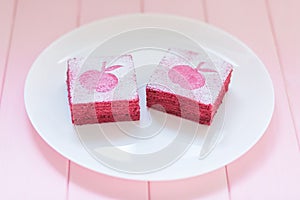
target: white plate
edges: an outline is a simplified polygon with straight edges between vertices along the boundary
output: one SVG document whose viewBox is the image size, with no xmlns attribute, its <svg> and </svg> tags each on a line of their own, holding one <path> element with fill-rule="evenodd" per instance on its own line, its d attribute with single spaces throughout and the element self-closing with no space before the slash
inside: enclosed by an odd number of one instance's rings
<svg viewBox="0 0 300 200">
<path fill-rule="evenodd" d="M 147 14 L 135 14 L 107 19 L 95 22 L 79 28 L 65 35 L 53 43 L 37 58 L 28 75 L 25 87 L 25 103 L 27 112 L 33 125 L 42 138 L 52 147 L 61 154 L 75 163 L 100 173 L 122 178 L 137 180 L 149 180 L 153 181 L 181 179 L 203 174 L 222 167 L 243 155 L 261 138 L 269 123 L 273 112 L 274 102 L 274 94 L 271 80 L 263 64 L 255 54 L 243 43 L 223 31 L 204 23 L 189 19 L 172 16 Z M 114 35 L 135 29 L 140 29 L 146 36 L 148 27 L 153 27 L 175 31 L 190 38 L 208 49 L 217 53 L 237 66 L 234 70 L 230 89 L 218 113 L 225 113 L 224 120 L 218 120 L 218 114 L 213 124 L 223 123 L 222 131 L 223 137 L 212 153 L 202 160 L 198 159 L 203 139 L 203 132 L 207 128 L 179 118 L 152 111 L 152 124 L 148 127 L 160 130 L 156 136 L 146 138 L 135 141 L 136 137 L 130 137 L 126 134 L 120 135 L 126 129 L 128 134 L 139 135 L 148 129 L 134 128 L 133 123 L 124 123 L 87 126 L 80 127 L 79 133 L 71 123 L 70 114 L 67 100 L 66 79 L 66 60 L 71 57 L 88 54 L 101 43 Z M 169 156 L 159 152 L 171 143 L 176 140 L 178 130 L 189 135 L 196 131 L 196 137 L 180 156 L 158 169 L 138 173 L 124 172 L 121 165 L 117 170 L 108 163 L 95 158 L 95 152 L 90 151 L 90 146 L 100 141 L 90 140 L 93 136 L 89 134 L 101 129 L 105 135 L 110 137 L 112 144 L 130 155 L 139 154 L 145 157 L 152 153 L 157 153 L 155 162 L 160 163 Z M 146 82 L 151 70 L 150 71 L 136 70 L 140 84 Z M 164 43 L 165 37 L 156 35 L 152 40 Z M 148 53 L 144 61 L 159 58 L 154 54 Z M 129 43 L 139 46 L 139 39 L 129 41 Z M 137 62 L 143 62 L 143 55 L 136 57 Z M 182 45 L 179 40 L 174 40 L 174 46 Z M 131 157 L 121 157 L 120 160 L 124 159 L 128 161 Z M 138 167 L 142 162 L 135 162 Z M 78 138 L 78 133 L 82 140 Z"/>
</svg>

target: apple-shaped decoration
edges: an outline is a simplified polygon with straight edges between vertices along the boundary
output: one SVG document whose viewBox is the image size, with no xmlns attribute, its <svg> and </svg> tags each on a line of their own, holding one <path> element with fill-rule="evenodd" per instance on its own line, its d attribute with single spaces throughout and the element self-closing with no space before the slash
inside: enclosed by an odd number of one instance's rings
<svg viewBox="0 0 300 200">
<path fill-rule="evenodd" d="M 209 69 L 203 69 L 202 66 L 206 63 L 204 62 L 200 62 L 196 68 L 192 68 L 191 66 L 187 65 L 178 65 L 173 67 L 169 70 L 168 75 L 170 79 L 173 83 L 178 84 L 183 88 L 188 90 L 192 90 L 200 88 L 204 86 L 205 84 L 205 77 L 200 73 L 203 72 L 217 72 L 217 71 Z"/>
<path fill-rule="evenodd" d="M 101 71 L 95 70 L 90 70 L 85 72 L 79 77 L 79 81 L 82 86 L 86 89 L 91 91 L 94 90 L 98 92 L 108 92 L 112 90 L 116 87 L 118 83 L 118 79 L 114 74 L 108 73 L 106 72 L 111 71 L 112 71 L 124 66 L 120 65 L 116 65 L 106 68 L 106 62 L 103 62 Z"/>
</svg>

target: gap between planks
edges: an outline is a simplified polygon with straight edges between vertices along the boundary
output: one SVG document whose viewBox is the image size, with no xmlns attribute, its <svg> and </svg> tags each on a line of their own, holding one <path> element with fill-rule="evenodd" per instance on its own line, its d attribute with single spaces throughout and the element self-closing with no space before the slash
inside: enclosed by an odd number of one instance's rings
<svg viewBox="0 0 300 200">
<path fill-rule="evenodd" d="M 10 53 L 12 44 L 12 39 L 14 31 L 15 25 L 16 16 L 17 10 L 18 0 L 14 0 L 13 2 L 14 6 L 13 5 L 12 21 L 10 29 L 9 37 L 8 41 L 9 40 L 7 49 L 5 57 L 4 66 L 3 74 L 1 78 L 2 78 L 2 82 L 0 90 L 0 108 L 1 110 L 1 105 L 3 93 L 6 77 L 7 70 L 9 58 L 10 57 Z"/>
</svg>

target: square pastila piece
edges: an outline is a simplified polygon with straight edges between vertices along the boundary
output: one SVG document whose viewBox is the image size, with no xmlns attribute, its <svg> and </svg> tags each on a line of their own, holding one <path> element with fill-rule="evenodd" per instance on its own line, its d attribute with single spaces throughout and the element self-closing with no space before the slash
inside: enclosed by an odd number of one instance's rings
<svg viewBox="0 0 300 200">
<path fill-rule="evenodd" d="M 152 75 L 146 87 L 147 102 L 147 106 L 155 109 L 203 124 L 210 125 L 215 114 L 224 96 L 228 89 L 233 68 L 231 64 L 209 52 L 203 53 L 198 53 L 186 50 L 170 50 L 166 56 L 161 60 L 157 68 Z"/>
<path fill-rule="evenodd" d="M 72 120 L 72 124 L 79 125 L 108 122 L 139 120 L 140 116 L 139 98 L 137 92 L 137 88 L 136 77 L 132 58 L 129 54 L 117 57 L 107 57 L 94 59 L 94 64 L 89 65 L 83 58 L 75 58 L 68 60 L 67 80 L 68 92 L 68 96 Z"/>
</svg>

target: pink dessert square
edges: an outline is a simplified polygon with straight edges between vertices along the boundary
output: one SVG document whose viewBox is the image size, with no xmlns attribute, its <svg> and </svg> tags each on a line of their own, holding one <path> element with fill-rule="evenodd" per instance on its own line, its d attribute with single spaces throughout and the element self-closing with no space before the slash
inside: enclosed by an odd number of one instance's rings
<svg viewBox="0 0 300 200">
<path fill-rule="evenodd" d="M 157 110 L 162 111 L 203 124 L 210 125 L 217 110 L 222 101 L 223 98 L 228 89 L 233 68 L 231 64 L 212 53 L 206 51 L 206 54 L 185 50 L 170 50 L 166 56 L 161 60 L 158 66 L 152 75 L 146 87 L 147 102 L 147 106 Z"/>
<path fill-rule="evenodd" d="M 72 123 L 76 125 L 121 121 L 132 121 L 139 120 L 140 116 L 139 98 L 137 92 L 136 76 L 131 55 L 124 55 L 117 57 L 113 57 L 97 58 L 94 62 L 98 63 L 96 64 L 88 65 L 84 58 L 75 58 L 68 60 L 67 80 L 69 104 L 71 112 Z"/>
</svg>

